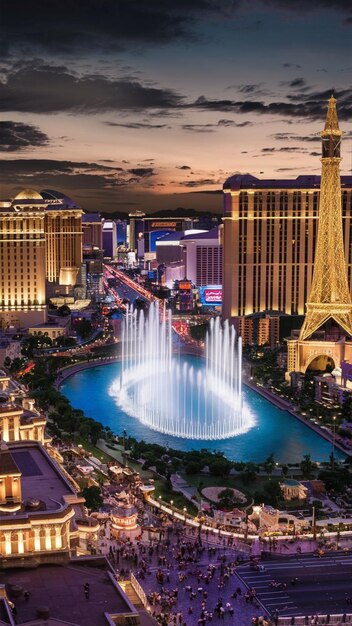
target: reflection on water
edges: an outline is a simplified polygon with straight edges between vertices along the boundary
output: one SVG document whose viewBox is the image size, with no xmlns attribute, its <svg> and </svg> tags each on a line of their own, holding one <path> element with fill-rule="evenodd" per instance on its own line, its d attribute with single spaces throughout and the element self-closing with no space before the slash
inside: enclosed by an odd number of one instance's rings
<svg viewBox="0 0 352 626">
<path fill-rule="evenodd" d="M 254 417 L 255 425 L 248 432 L 231 438 L 218 441 L 201 441 L 177 438 L 153 431 L 136 419 L 131 417 L 119 409 L 113 398 L 107 393 L 120 371 L 120 363 L 83 370 L 73 375 L 64 382 L 61 389 L 75 407 L 83 410 L 86 415 L 98 420 L 110 428 L 117 434 L 121 434 L 124 429 L 133 437 L 177 449 L 188 450 L 205 448 L 221 451 L 231 460 L 260 462 L 266 459 L 269 454 L 273 452 L 277 462 L 292 463 L 300 461 L 304 454 L 310 454 L 313 460 L 320 461 L 328 460 L 332 450 L 331 444 L 290 414 L 279 409 L 250 389 L 244 388 L 244 401 Z M 196 364 L 198 360 L 193 357 L 185 357 L 188 363 Z M 342 458 L 346 455 L 335 449 L 336 458 Z"/>
</svg>

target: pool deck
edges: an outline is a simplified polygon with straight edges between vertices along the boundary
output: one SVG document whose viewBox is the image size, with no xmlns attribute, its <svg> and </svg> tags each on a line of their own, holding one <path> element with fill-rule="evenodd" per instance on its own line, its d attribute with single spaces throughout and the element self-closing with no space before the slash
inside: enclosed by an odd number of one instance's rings
<svg viewBox="0 0 352 626">
<path fill-rule="evenodd" d="M 244 376 L 243 382 L 246 386 L 254 391 L 276 406 L 276 407 L 289 413 L 323 438 L 328 441 L 345 454 L 350 457 L 352 456 L 352 449 L 346 448 L 337 440 L 333 441 L 333 434 L 321 428 L 320 426 L 313 423 L 298 412 L 297 408 L 288 401 L 280 397 L 268 390 L 245 377 Z M 76 373 L 83 370 L 99 366 L 108 365 L 121 360 L 121 356 L 115 356 L 111 357 L 93 359 L 88 362 L 77 363 L 71 366 L 67 366 L 59 371 L 58 377 L 55 383 L 55 388 L 59 390 L 64 381 L 71 376 Z"/>
</svg>

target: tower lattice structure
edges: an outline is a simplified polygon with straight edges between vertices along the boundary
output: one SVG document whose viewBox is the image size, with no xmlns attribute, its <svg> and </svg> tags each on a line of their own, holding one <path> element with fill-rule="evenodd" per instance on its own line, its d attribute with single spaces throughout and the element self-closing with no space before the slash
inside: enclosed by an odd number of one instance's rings
<svg viewBox="0 0 352 626">
<path fill-rule="evenodd" d="M 330 319 L 334 320 L 340 328 L 344 330 L 348 336 L 352 336 L 352 302 L 348 284 L 343 240 L 340 175 L 340 148 L 342 132 L 339 128 L 336 106 L 336 99 L 332 96 L 328 102 L 328 108 L 325 126 L 321 133 L 322 141 L 322 165 L 318 232 L 312 283 L 305 320 L 300 332 L 300 340 L 307 340 Z"/>
</svg>

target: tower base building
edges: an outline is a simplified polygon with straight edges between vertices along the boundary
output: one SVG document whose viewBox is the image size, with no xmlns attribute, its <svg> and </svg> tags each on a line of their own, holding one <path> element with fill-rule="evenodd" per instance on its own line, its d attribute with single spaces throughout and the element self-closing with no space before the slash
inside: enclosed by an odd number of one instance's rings
<svg viewBox="0 0 352 626">
<path fill-rule="evenodd" d="M 305 373 L 310 370 L 316 373 L 331 372 L 335 369 L 342 369 L 342 362 L 352 362 L 352 303 L 346 263 L 346 255 L 344 247 L 342 219 L 343 209 L 341 198 L 340 169 L 340 149 L 342 133 L 339 128 L 335 97 L 330 97 L 325 126 L 321 133 L 322 141 L 322 165 L 318 229 L 315 251 L 314 268 L 310 291 L 306 306 L 306 316 L 298 337 L 288 338 L 288 360 L 286 377 L 288 380 L 293 372 Z"/>
<path fill-rule="evenodd" d="M 337 340 L 326 340 L 323 338 L 320 340 L 302 340 L 299 337 L 295 338 L 291 338 L 287 340 L 288 348 L 288 354 L 286 380 L 290 382 L 290 374 L 293 372 L 298 372 L 304 375 L 310 371 L 317 372 L 331 371 L 342 368 L 342 363 L 345 361 L 352 363 L 352 342 L 348 341 L 344 338 Z"/>
</svg>

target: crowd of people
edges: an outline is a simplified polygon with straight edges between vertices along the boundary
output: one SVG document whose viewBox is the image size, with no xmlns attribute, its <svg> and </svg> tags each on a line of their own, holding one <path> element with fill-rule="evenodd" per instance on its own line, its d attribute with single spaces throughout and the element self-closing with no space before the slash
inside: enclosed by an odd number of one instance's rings
<svg viewBox="0 0 352 626">
<path fill-rule="evenodd" d="M 256 593 L 254 589 L 247 590 L 236 576 L 236 567 L 243 562 L 243 556 L 233 544 L 229 546 L 227 541 L 215 544 L 208 541 L 206 536 L 190 532 L 181 524 L 170 524 L 153 539 L 144 534 L 133 542 L 128 539 L 110 540 L 107 555 L 116 572 L 117 579 L 128 579 L 132 572 L 143 589 L 151 614 L 160 626 L 205 626 L 209 623 L 220 623 L 225 620 L 231 623 L 229 618 L 236 615 L 236 624 L 264 626 L 266 621 L 261 614 L 262 610 L 256 599 Z"/>
</svg>

